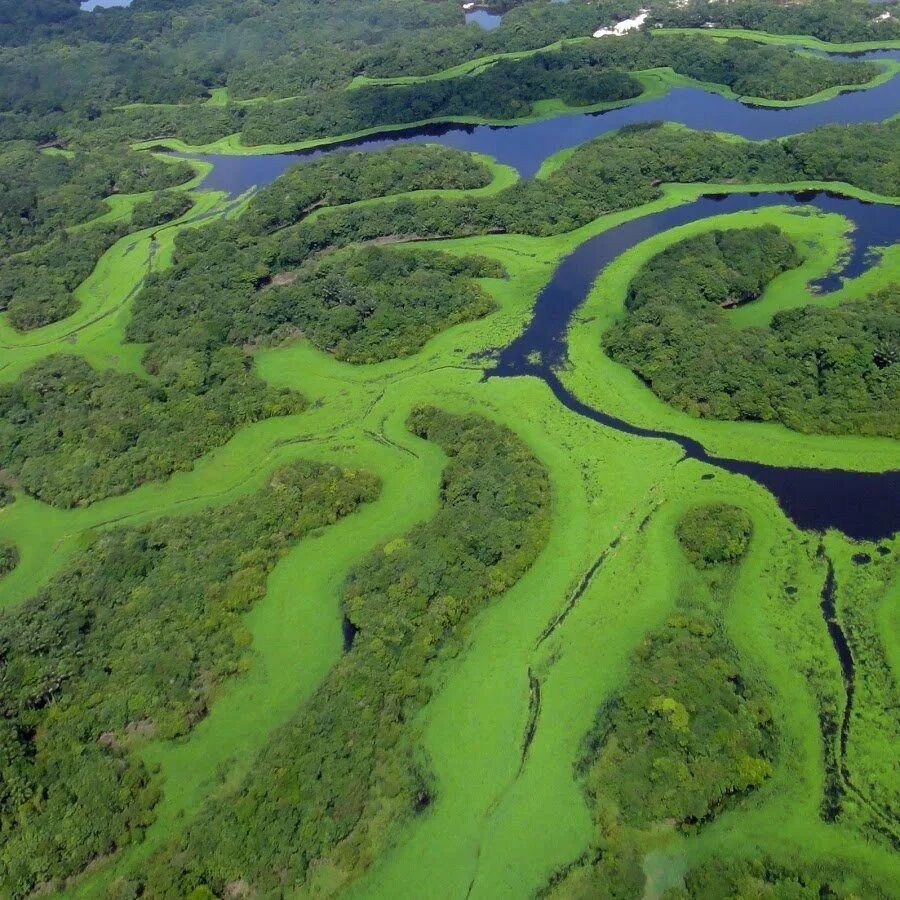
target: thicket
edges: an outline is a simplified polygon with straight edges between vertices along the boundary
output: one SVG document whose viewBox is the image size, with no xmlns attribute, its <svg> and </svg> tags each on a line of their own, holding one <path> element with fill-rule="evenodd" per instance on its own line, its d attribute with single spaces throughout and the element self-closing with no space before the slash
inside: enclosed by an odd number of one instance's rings
<svg viewBox="0 0 900 900">
<path fill-rule="evenodd" d="M 213 696 L 223 683 L 252 663 L 252 649 L 243 616 L 265 593 L 268 573 L 295 542 L 376 498 L 380 487 L 373 475 L 302 461 L 277 471 L 261 492 L 221 508 L 182 518 L 162 519 L 140 528 L 102 532 L 45 589 L 16 609 L 0 613 L 0 764 L 0 881 L 7 897 L 22 898 L 39 886 L 54 887 L 95 860 L 139 840 L 152 819 L 160 788 L 136 750 L 151 739 L 166 740 L 186 734 L 206 713 Z"/>
<path fill-rule="evenodd" d="M 671 3 L 666 0 L 657 0 L 652 4 L 653 20 L 672 27 L 702 27 L 709 21 L 720 27 L 740 28 L 792 35 L 811 35 L 830 42 L 877 41 L 900 39 L 900 22 L 895 14 L 886 19 L 879 18 L 883 11 L 895 12 L 894 4 L 873 3 L 868 0 L 817 0 L 813 2 L 783 3 L 776 0 L 731 0 L 727 3 L 720 3 L 715 0 L 690 0 L 682 4 Z"/>
<path fill-rule="evenodd" d="M 475 189 L 487 186 L 492 180 L 491 170 L 468 153 L 438 145 L 401 144 L 375 153 L 358 151 L 336 151 L 288 169 L 284 174 L 255 194 L 241 220 L 243 226 L 250 234 L 264 234 L 297 222 L 316 209 L 412 191 L 448 189 Z"/>
<path fill-rule="evenodd" d="M 132 229 L 141 229 L 160 225 L 180 217 L 191 209 L 194 201 L 189 194 L 183 191 L 166 191 L 157 193 L 147 200 L 136 203 L 132 211 L 131 220 Z"/>
<path fill-rule="evenodd" d="M 238 789 L 207 804 L 193 823 L 135 879 L 153 897 L 183 897 L 202 884 L 218 894 L 240 879 L 262 894 L 302 885 L 312 860 L 326 861 L 345 878 L 358 874 L 384 839 L 384 822 L 396 823 L 427 807 L 431 798 L 427 776 L 411 742 L 408 724 L 431 695 L 427 676 L 446 647 L 458 646 L 468 622 L 491 600 L 513 585 L 531 565 L 547 541 L 550 512 L 550 486 L 546 471 L 524 443 L 508 429 L 477 416 L 456 416 L 431 407 L 414 411 L 408 422 L 412 432 L 439 445 L 450 457 L 441 479 L 441 505 L 433 518 L 376 550 L 350 573 L 344 591 L 344 613 L 358 631 L 351 648 L 292 722 L 274 734 Z"/>
<path fill-rule="evenodd" d="M 162 223 L 187 211 L 193 203 L 185 192 L 158 191 L 192 176 L 193 169 L 183 161 L 170 165 L 145 154 L 105 150 L 75 153 L 71 158 L 58 153 L 46 154 L 23 142 L 0 146 L 0 311 L 7 311 L 8 322 L 21 332 L 41 327 L 70 315 L 79 305 L 73 292 L 92 271 L 103 254 L 129 231 Z M 124 221 L 92 223 L 88 221 L 107 210 L 104 199 L 118 193 L 137 193 L 157 189 L 154 197 L 136 204 L 130 224 Z"/>
<path fill-rule="evenodd" d="M 490 33 L 466 24 L 460 4 L 410 0 L 401 7 L 390 0 L 368 0 L 355 4 L 352 17 L 341 5 L 319 3 L 315 0 L 278 0 L 266 4 L 265 15 L 240 0 L 197 0 L 176 6 L 143 2 L 126 9 L 71 16 L 72 0 L 32 0 L 26 12 L 12 2 L 9 17 L 0 16 L 0 43 L 8 46 L 0 55 L 0 111 L 7 111 L 7 126 L 14 122 L 19 128 L 38 127 L 51 132 L 64 120 L 83 121 L 114 105 L 134 102 L 173 103 L 203 99 L 212 87 L 227 86 L 231 97 L 291 97 L 345 86 L 355 74 L 425 74 L 484 54 L 540 48 L 561 38 L 588 35 L 602 19 L 614 21 L 637 10 L 640 0 L 571 0 L 567 4 L 525 3 L 510 11 L 502 28 Z M 183 16 L 190 16 L 190 29 L 183 28 Z"/>
<path fill-rule="evenodd" d="M 167 477 L 175 471 L 189 469 L 197 458 L 230 438 L 239 427 L 263 418 L 297 412 L 304 408 L 304 399 L 291 391 L 267 387 L 251 370 L 250 360 L 238 348 L 224 348 L 211 355 L 205 370 L 189 362 L 180 370 L 177 361 L 155 381 L 112 371 L 95 371 L 81 358 L 57 355 L 42 360 L 11 383 L 0 385 L 0 464 L 32 495 L 62 508 L 81 505 L 135 488 L 146 481 Z"/>
<path fill-rule="evenodd" d="M 506 275 L 501 265 L 484 257 L 459 257 L 433 252 L 371 248 L 353 251 L 299 270 L 289 285 L 264 288 L 250 313 L 249 332 L 256 335 L 302 334 L 318 348 L 329 351 L 337 358 L 352 363 L 371 363 L 410 355 L 418 351 L 428 339 L 452 325 L 484 316 L 495 307 L 491 296 L 472 279 Z"/>
<path fill-rule="evenodd" d="M 9 323 L 19 331 L 26 331 L 41 327 L 71 315 L 80 305 L 73 292 L 93 270 L 101 256 L 118 240 L 129 232 L 125 222 L 102 223 L 74 231 L 59 230 L 56 236 L 34 249 L 6 260 L 0 268 L 0 311 L 6 311 Z"/>
<path fill-rule="evenodd" d="M 255 103 L 246 107 L 241 124 L 241 138 L 245 144 L 285 143 L 361 131 L 383 125 L 410 124 L 428 119 L 471 116 L 493 119 L 513 119 L 531 115 L 536 101 L 557 98 L 572 105 L 588 105 L 632 99 L 642 94 L 643 86 L 635 77 L 622 71 L 599 69 L 563 51 L 536 55 L 517 60 L 502 60 L 478 74 L 392 86 L 365 86 L 352 90 L 340 90 L 277 103 Z"/>
<path fill-rule="evenodd" d="M 734 563 L 745 554 L 752 535 L 752 521 L 743 509 L 730 504 L 718 503 L 696 507 L 683 516 L 676 527 L 676 536 L 692 564 L 700 568 L 707 568 L 725 563 Z"/>
<path fill-rule="evenodd" d="M 625 317 L 604 334 L 603 349 L 614 359 L 632 369 L 661 399 L 695 416 L 732 420 L 777 421 L 802 432 L 900 436 L 896 411 L 900 396 L 900 290 L 892 285 L 867 298 L 830 309 L 810 305 L 777 313 L 768 328 L 735 329 L 728 320 L 727 308 L 757 298 L 775 276 L 799 263 L 795 248 L 783 233 L 771 227 L 710 232 L 674 245 L 649 262 L 630 285 Z"/>
<path fill-rule="evenodd" d="M 193 176 L 193 167 L 182 161 L 166 163 L 148 154 L 136 152 L 124 147 L 101 147 L 69 154 L 41 152 L 31 141 L 0 143 L 0 257 L 6 257 L 43 244 L 69 227 L 83 223 L 106 212 L 104 199 L 115 194 L 128 194 L 157 191 L 183 183 Z"/>
<path fill-rule="evenodd" d="M 684 886 L 667 890 L 663 895 L 663 900 L 702 900 L 713 897 L 755 897 L 776 900 L 856 900 L 861 897 L 884 900 L 894 896 L 894 892 L 875 882 L 868 875 L 849 869 L 844 862 L 837 864 L 824 860 L 816 860 L 814 864 L 805 860 L 791 866 L 769 859 L 727 859 L 718 857 L 689 870 L 684 879 Z"/>
<path fill-rule="evenodd" d="M 15 568 L 19 561 L 19 551 L 15 544 L 8 542 L 2 542 L 0 545 L 0 577 L 10 572 Z"/>
</svg>

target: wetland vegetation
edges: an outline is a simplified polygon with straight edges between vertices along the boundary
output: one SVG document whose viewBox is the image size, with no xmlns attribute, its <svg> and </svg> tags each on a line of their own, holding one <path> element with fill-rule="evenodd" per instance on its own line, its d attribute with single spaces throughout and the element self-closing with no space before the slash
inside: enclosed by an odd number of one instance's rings
<svg viewBox="0 0 900 900">
<path fill-rule="evenodd" d="M 80 13 L 77 0 L 0 1 L 0 897 L 233 898 L 257 896 L 511 898 L 895 897 L 899 836 L 896 780 L 899 551 L 888 485 L 900 467 L 900 271 L 892 225 L 900 191 L 896 109 L 767 141 L 653 121 L 643 102 L 679 84 L 704 85 L 739 116 L 757 113 L 737 97 L 757 97 L 788 124 L 800 106 L 891 81 L 896 60 L 819 57 L 800 49 L 892 49 L 900 37 L 896 3 L 652 0 L 647 28 L 622 38 L 588 39 L 593 31 L 639 13 L 639 0 L 525 0 L 484 4 L 504 19 L 493 31 L 465 25 L 459 2 L 140 0 L 126 8 Z M 494 159 L 399 132 L 381 148 L 328 148 L 232 197 L 203 188 L 214 157 L 181 159 L 131 145 L 140 138 L 264 146 L 443 118 L 524 120 L 628 103 L 633 123 L 554 155 L 528 180 Z M 787 498 L 795 481 L 841 510 L 869 503 L 871 540 L 802 530 Z M 800 193 L 827 189 L 874 204 L 869 218 Z M 575 273 L 546 310 L 536 298 L 557 273 Z M 705 195 L 746 194 L 727 214 Z M 606 268 L 587 258 L 605 240 Z M 876 487 L 843 491 L 854 478 Z"/>
</svg>

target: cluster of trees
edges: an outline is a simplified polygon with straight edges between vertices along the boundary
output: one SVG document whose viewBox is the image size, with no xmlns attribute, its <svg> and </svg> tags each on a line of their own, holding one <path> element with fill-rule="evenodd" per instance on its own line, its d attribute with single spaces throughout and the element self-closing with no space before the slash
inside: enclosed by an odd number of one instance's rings
<svg viewBox="0 0 900 900">
<path fill-rule="evenodd" d="M 19 551 L 15 544 L 8 542 L 2 542 L 0 545 L 0 576 L 7 574 L 15 568 L 19 561 Z"/>
<path fill-rule="evenodd" d="M 26 331 L 47 325 L 71 315 L 80 305 L 73 293 L 91 273 L 102 256 L 120 239 L 134 230 L 161 225 L 186 213 L 194 204 L 188 193 L 177 191 L 163 191 L 135 204 L 130 221 L 103 222 L 70 231 L 61 228 L 47 241 L 31 250 L 15 255 L 0 264 L 0 311 L 7 311 L 7 321 L 19 331 Z"/>
<path fill-rule="evenodd" d="M 242 217 L 242 224 L 250 234 L 264 234 L 297 222 L 317 208 L 338 205 L 412 191 L 448 189 L 475 189 L 487 186 L 492 178 L 490 169 L 468 153 L 437 145 L 401 144 L 375 154 L 357 151 L 337 151 L 293 167 L 254 195 L 252 202 Z"/>
<path fill-rule="evenodd" d="M 243 616 L 265 594 L 267 577 L 277 561 L 302 537 L 335 521 L 376 498 L 380 487 L 374 475 L 301 461 L 277 471 L 262 491 L 224 507 L 183 518 L 161 519 L 143 527 L 102 532 L 42 591 L 18 608 L 0 613 L 0 763 L 0 880 L 8 897 L 23 898 L 39 886 L 55 887 L 94 860 L 141 839 L 159 796 L 159 786 L 136 750 L 151 739 L 170 739 L 186 734 L 206 713 L 211 697 L 223 681 L 246 669 L 251 650 Z"/>
<path fill-rule="evenodd" d="M 732 141 L 712 132 L 699 132 L 655 123 L 630 126 L 580 146 L 549 178 L 525 182 L 499 196 L 491 205 L 502 213 L 493 222 L 511 230 L 546 235 L 571 230 L 603 214 L 639 205 L 661 197 L 663 183 L 787 183 L 806 180 L 841 181 L 888 196 L 900 196 L 900 171 L 896 159 L 897 140 L 900 136 L 900 122 L 893 120 L 884 123 L 826 126 L 788 139 L 757 142 Z"/>
<path fill-rule="evenodd" d="M 378 126 L 408 124 L 431 119 L 469 116 L 506 120 L 529 116 L 537 100 L 559 98 L 573 105 L 584 105 L 632 99 L 640 95 L 644 89 L 638 80 L 625 72 L 601 69 L 559 51 L 534 55 L 520 60 L 502 60 L 478 74 L 390 86 L 371 85 L 349 90 L 342 89 L 276 103 L 256 103 L 246 106 L 241 125 L 241 138 L 245 144 L 285 143 L 361 131 Z"/>
<path fill-rule="evenodd" d="M 649 262 L 629 287 L 626 316 L 604 335 L 605 352 L 637 373 L 660 398 L 693 415 L 721 419 L 781 422 L 796 431 L 900 437 L 896 411 L 900 396 L 900 358 L 897 323 L 900 319 L 900 289 L 893 285 L 868 298 L 831 309 L 814 306 L 783 311 L 774 316 L 769 328 L 735 329 L 728 320 L 727 308 L 757 298 L 774 276 L 798 264 L 799 258 L 789 239 L 776 228 L 770 227 L 710 232 L 675 245 Z"/>
<path fill-rule="evenodd" d="M 777 100 L 795 100 L 810 96 L 829 87 L 866 83 L 879 74 L 880 68 L 872 63 L 837 61 L 819 57 L 804 57 L 788 47 L 768 45 L 741 39 L 722 41 L 703 35 L 660 35 L 647 31 L 585 46 L 585 51 L 602 59 L 603 65 L 635 70 L 669 66 L 678 73 L 701 81 L 725 85 L 739 95 Z"/>
<path fill-rule="evenodd" d="M 640 897 L 644 892 L 646 876 L 642 866 L 646 852 L 640 836 L 668 822 L 686 831 L 703 825 L 761 785 L 771 774 L 776 741 L 766 696 L 743 681 L 735 651 L 714 618 L 695 610 L 678 613 L 663 630 L 650 634 L 635 651 L 627 683 L 601 709 L 587 737 L 575 772 L 581 778 L 597 823 L 598 838 L 594 853 L 558 875 L 543 894 L 552 898 L 579 896 Z M 697 897 L 740 896 L 736 894 L 701 894 Z"/>
<path fill-rule="evenodd" d="M 851 900 L 862 897 L 874 900 L 887 900 L 893 894 L 866 875 L 848 867 L 845 861 L 816 860 L 814 865 L 804 859 L 792 867 L 768 858 L 728 858 L 718 855 L 689 870 L 685 876 L 683 886 L 669 889 L 662 896 L 664 900 L 701 900 L 712 897 L 756 897 L 766 900 Z"/>
<path fill-rule="evenodd" d="M 91 272 L 102 255 L 129 230 L 127 224 L 121 221 L 100 224 L 70 232 L 61 229 L 55 236 L 39 247 L 6 260 L 0 266 L 0 311 L 6 311 L 8 322 L 17 330 L 26 331 L 46 325 L 71 315 L 79 305 L 73 293 L 77 287 Z"/>
<path fill-rule="evenodd" d="M 418 351 L 428 339 L 452 325 L 484 316 L 495 308 L 491 296 L 472 279 L 504 276 L 501 265 L 484 257 L 459 257 L 441 253 L 405 250 L 393 252 L 375 247 L 328 257 L 318 265 L 302 268 L 290 284 L 265 289 L 249 314 L 256 321 L 249 325 L 253 334 L 299 333 L 337 358 L 352 363 L 371 363 L 410 355 Z"/>
<path fill-rule="evenodd" d="M 179 470 L 189 469 L 195 460 L 214 447 L 224 444 L 240 426 L 268 417 L 298 412 L 304 408 L 304 399 L 292 392 L 267 386 L 251 370 L 250 359 L 237 348 L 223 348 L 210 356 L 205 372 L 188 363 L 183 371 L 176 364 L 153 381 L 130 374 L 94 370 L 80 357 L 50 356 L 23 373 L 15 382 L 0 385 L 0 466 L 10 472 L 27 492 L 53 505 L 65 507 L 87 504 L 107 496 L 124 493 L 149 480 L 164 478 Z"/>
<path fill-rule="evenodd" d="M 732 799 L 759 786 L 770 775 L 773 746 L 768 706 L 764 698 L 742 685 L 732 648 L 712 623 L 686 615 L 674 618 L 665 630 L 646 638 L 635 653 L 630 679 L 621 694 L 611 699 L 602 709 L 589 736 L 580 769 L 595 804 L 601 796 L 613 802 L 619 820 L 632 827 L 641 828 L 673 818 L 681 828 L 710 820 Z"/>
<path fill-rule="evenodd" d="M 900 20 L 895 2 L 875 4 L 869 0 L 807 0 L 796 3 L 786 3 L 775 0 L 730 0 L 726 4 L 714 0 L 689 0 L 685 3 L 672 3 L 667 0 L 656 0 L 652 5 L 654 21 L 673 27 L 702 27 L 710 21 L 721 27 L 740 28 L 792 35 L 812 35 L 826 41 L 840 42 L 900 40 Z M 879 18 L 883 11 L 892 12 L 892 16 L 886 19 Z"/>
<path fill-rule="evenodd" d="M 97 217 L 107 210 L 104 199 L 115 194 L 130 194 L 163 190 L 184 182 L 193 176 L 193 168 L 185 162 L 164 162 L 148 154 L 135 152 L 125 147 L 105 148 L 67 153 L 41 151 L 33 142 L 17 141 L 0 144 L 0 258 L 29 250 L 46 242 L 63 230 Z"/>
<path fill-rule="evenodd" d="M 182 216 L 192 208 L 194 202 L 191 196 L 183 191 L 165 191 L 156 193 L 149 199 L 136 203 L 131 213 L 131 223 L 132 229 L 140 229 L 158 226 Z"/>
<path fill-rule="evenodd" d="M 696 507 L 683 516 L 676 527 L 676 536 L 692 564 L 700 568 L 708 568 L 726 563 L 734 563 L 745 554 L 752 535 L 752 521 L 746 511 L 731 504 L 717 503 Z"/>
<path fill-rule="evenodd" d="M 344 613 L 358 631 L 352 646 L 293 720 L 273 735 L 238 789 L 208 803 L 190 826 L 134 878 L 146 894 L 156 897 L 183 897 L 204 885 L 220 896 L 227 885 L 242 880 L 261 894 L 301 886 L 312 860 L 331 865 L 345 878 L 360 872 L 384 838 L 384 822 L 397 822 L 428 806 L 431 791 L 406 725 L 430 697 L 429 672 L 449 645 L 458 647 L 467 625 L 484 606 L 515 583 L 536 559 L 548 537 L 551 498 L 548 474 L 526 445 L 508 429 L 478 416 L 456 416 L 431 407 L 415 410 L 407 423 L 416 435 L 438 444 L 450 457 L 441 479 L 441 505 L 433 518 L 379 548 L 351 571 L 344 589 Z"/>
<path fill-rule="evenodd" d="M 165 190 L 190 178 L 194 170 L 185 162 L 168 164 L 149 155 L 127 150 L 100 149 L 96 152 L 46 153 L 27 141 L 0 145 L 0 311 L 7 310 L 9 323 L 23 332 L 69 316 L 79 305 L 72 293 L 93 269 L 101 256 L 119 239 L 132 230 L 164 222 L 189 210 L 192 202 L 185 193 Z M 107 209 L 104 199 L 115 194 L 141 193 L 156 190 L 154 197 L 136 205 L 130 226 L 126 221 L 89 223 Z"/>
</svg>

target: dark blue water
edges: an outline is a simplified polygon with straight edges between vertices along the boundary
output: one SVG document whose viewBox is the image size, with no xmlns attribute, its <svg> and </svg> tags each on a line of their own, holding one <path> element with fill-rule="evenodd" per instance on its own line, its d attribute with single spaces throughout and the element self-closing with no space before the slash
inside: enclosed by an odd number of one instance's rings
<svg viewBox="0 0 900 900">
<path fill-rule="evenodd" d="M 673 88 L 666 96 L 600 113 L 563 115 L 552 119 L 515 126 L 503 126 L 444 124 L 393 131 L 296 153 L 240 156 L 216 154 L 201 154 L 190 157 L 209 161 L 216 167 L 203 182 L 204 188 L 239 194 L 251 188 L 264 186 L 298 161 L 312 159 L 338 149 L 376 150 L 406 142 L 428 142 L 487 154 L 514 168 L 525 178 L 533 176 L 545 160 L 553 154 L 629 124 L 660 120 L 682 124 L 695 129 L 713 129 L 756 140 L 787 136 L 828 124 L 880 121 L 900 111 L 900 78 L 894 78 L 875 88 L 843 94 L 819 103 L 786 109 L 755 107 L 696 88 Z"/>
<path fill-rule="evenodd" d="M 821 530 L 835 527 L 856 540 L 878 540 L 900 529 L 900 472 L 876 473 L 770 466 L 752 462 L 713 456 L 697 441 L 682 434 L 639 427 L 583 403 L 561 384 L 555 370 L 566 361 L 565 335 L 571 316 L 585 299 L 605 267 L 624 252 L 657 233 L 715 215 L 775 205 L 807 205 L 826 212 L 839 213 L 854 222 L 854 247 L 839 270 L 814 285 L 825 292 L 840 288 L 841 279 L 860 276 L 873 262 L 871 249 L 894 243 L 900 233 L 900 208 L 863 202 L 824 193 L 808 194 L 743 194 L 702 198 L 697 201 L 627 222 L 585 242 L 561 263 L 537 300 L 533 319 L 522 335 L 501 352 L 496 366 L 487 377 L 533 375 L 545 381 L 561 403 L 574 412 L 603 425 L 637 437 L 670 440 L 682 446 L 685 456 L 755 480 L 774 494 L 784 512 L 802 529 Z"/>
</svg>

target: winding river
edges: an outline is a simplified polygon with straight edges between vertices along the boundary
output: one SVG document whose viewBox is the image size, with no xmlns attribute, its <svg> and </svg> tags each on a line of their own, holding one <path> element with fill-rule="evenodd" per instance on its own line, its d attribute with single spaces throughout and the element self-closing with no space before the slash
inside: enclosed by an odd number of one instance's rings
<svg viewBox="0 0 900 900">
<path fill-rule="evenodd" d="M 775 194 L 707 196 L 690 203 L 627 222 L 585 242 L 562 261 L 537 300 L 534 317 L 522 335 L 503 350 L 487 377 L 504 377 L 528 374 L 541 378 L 567 408 L 611 428 L 640 437 L 675 441 L 687 456 L 755 480 L 774 494 L 785 513 L 801 528 L 819 530 L 835 527 L 854 539 L 878 540 L 900 530 L 900 471 L 873 473 L 774 466 L 710 455 L 700 442 L 681 434 L 639 427 L 589 406 L 567 391 L 555 372 L 566 356 L 565 336 L 570 318 L 606 265 L 636 244 L 668 229 L 714 215 L 776 205 L 811 205 L 823 211 L 839 213 L 854 222 L 853 250 L 841 270 L 819 281 L 817 288 L 827 291 L 839 288 L 842 278 L 856 277 L 872 263 L 871 248 L 894 244 L 900 231 L 900 207 L 866 203 L 829 194 Z M 699 129 L 712 128 L 752 139 L 767 139 L 798 133 L 824 124 L 880 121 L 900 112 L 900 78 L 896 77 L 872 89 L 847 93 L 819 103 L 783 109 L 755 107 L 697 88 L 675 88 L 663 97 L 601 113 L 565 115 L 548 120 L 507 127 L 447 124 L 384 133 L 300 153 L 240 156 L 207 154 L 194 156 L 214 164 L 203 186 L 236 194 L 267 184 L 296 162 L 348 147 L 373 151 L 404 142 L 435 142 L 465 150 L 485 153 L 517 169 L 522 177 L 532 177 L 549 156 L 627 124 L 663 119 Z M 900 59 L 899 51 L 879 51 L 865 56 Z M 528 361 L 538 351 L 540 364 Z"/>
<path fill-rule="evenodd" d="M 900 111 L 900 76 L 870 89 L 845 93 L 820 103 L 788 108 L 755 107 L 696 87 L 672 88 L 665 96 L 598 113 L 576 113 L 519 125 L 500 126 L 445 123 L 383 132 L 310 150 L 278 154 L 238 155 L 214 154 L 180 154 L 212 163 L 215 167 L 202 183 L 205 188 L 238 194 L 268 184 L 293 164 L 341 149 L 378 150 L 404 142 L 437 143 L 459 149 L 483 153 L 515 168 L 524 179 L 534 176 L 547 157 L 628 124 L 665 120 L 696 129 L 713 129 L 755 140 L 783 137 L 828 124 L 850 124 L 882 120 Z M 867 55 L 900 60 L 900 51 L 878 51 Z"/>
</svg>

